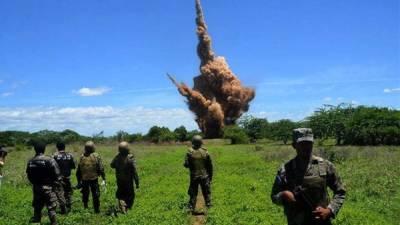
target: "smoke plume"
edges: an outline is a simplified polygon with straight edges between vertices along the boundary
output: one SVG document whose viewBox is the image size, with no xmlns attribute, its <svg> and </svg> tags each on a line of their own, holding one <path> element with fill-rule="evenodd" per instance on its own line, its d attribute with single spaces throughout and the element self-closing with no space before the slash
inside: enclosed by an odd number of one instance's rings
<svg viewBox="0 0 400 225">
<path fill-rule="evenodd" d="M 189 108 L 196 116 L 196 120 L 201 130 L 207 138 L 218 138 L 222 136 L 222 130 L 225 125 L 230 125 L 235 124 L 238 118 L 249 109 L 249 103 L 255 96 L 255 90 L 242 86 L 240 81 L 230 69 L 224 57 L 215 56 L 211 46 L 211 38 L 207 32 L 207 26 L 205 22 L 203 12 L 200 4 L 200 0 L 196 0 L 196 10 L 197 16 L 196 20 L 199 43 L 197 47 L 197 53 L 201 61 L 200 68 L 200 75 L 194 78 L 194 88 L 189 88 L 185 83 L 178 83 L 172 76 L 168 75 L 172 82 L 177 86 L 178 90 L 182 96 L 186 97 Z"/>
</svg>

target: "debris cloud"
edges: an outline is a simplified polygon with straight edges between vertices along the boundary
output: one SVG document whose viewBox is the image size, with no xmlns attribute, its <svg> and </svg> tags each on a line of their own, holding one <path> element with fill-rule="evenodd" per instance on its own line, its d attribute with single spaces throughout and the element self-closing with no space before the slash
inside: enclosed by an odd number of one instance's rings
<svg viewBox="0 0 400 225">
<path fill-rule="evenodd" d="M 169 78 L 178 89 L 179 93 L 186 98 L 189 108 L 196 116 L 196 120 L 201 130 L 207 138 L 218 138 L 222 136 L 222 130 L 225 125 L 230 125 L 235 124 L 242 114 L 248 110 L 250 101 L 254 99 L 255 95 L 255 91 L 251 88 L 243 87 L 240 81 L 230 69 L 224 57 L 216 56 L 212 49 L 212 42 L 207 30 L 207 26 L 205 22 L 200 0 L 196 0 L 196 14 L 197 34 L 199 41 L 197 48 L 197 53 L 201 61 L 200 68 L 200 75 L 194 78 L 194 88 L 189 88 L 185 83 L 178 83 L 172 76 L 168 74 Z"/>
</svg>

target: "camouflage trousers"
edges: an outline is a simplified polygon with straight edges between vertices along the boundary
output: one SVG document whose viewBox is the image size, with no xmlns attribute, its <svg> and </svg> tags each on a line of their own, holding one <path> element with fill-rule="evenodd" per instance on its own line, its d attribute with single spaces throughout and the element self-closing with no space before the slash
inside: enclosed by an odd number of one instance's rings
<svg viewBox="0 0 400 225">
<path fill-rule="evenodd" d="M 84 203 L 84 207 L 87 208 L 88 206 L 89 197 L 90 191 L 92 195 L 93 205 L 95 211 L 97 214 L 100 210 L 100 190 L 98 182 L 98 179 L 94 179 L 96 180 L 83 180 L 82 183 L 82 187 L 81 191 L 82 195 L 82 202 Z"/>
<path fill-rule="evenodd" d="M 52 187 L 47 185 L 34 185 L 33 188 L 33 200 L 32 205 L 34 209 L 34 215 L 32 219 L 32 222 L 39 222 L 41 221 L 42 213 L 42 209 L 46 206 L 48 210 L 48 215 L 52 225 L 57 224 L 56 217 L 57 198 L 54 192 Z"/>
<path fill-rule="evenodd" d="M 116 199 L 117 197 L 119 203 L 119 207 L 122 213 L 126 213 L 128 209 L 131 209 L 133 205 L 135 197 L 135 191 L 133 185 L 133 181 L 131 182 L 118 182 L 117 180 L 117 184 Z"/>
<path fill-rule="evenodd" d="M 190 179 L 190 183 L 188 191 L 188 195 L 190 196 L 189 205 L 190 209 L 195 209 L 197 198 L 199 185 L 200 185 L 205 202 L 206 206 L 209 207 L 211 206 L 211 188 L 210 179 L 207 177 L 191 177 Z"/>
<path fill-rule="evenodd" d="M 61 213 L 66 213 L 66 212 L 71 210 L 72 202 L 72 197 L 73 191 L 71 183 L 69 177 L 63 177 L 61 182 L 56 184 L 55 188 L 55 192 L 57 196 L 58 200 L 58 204 L 61 210 Z"/>
</svg>

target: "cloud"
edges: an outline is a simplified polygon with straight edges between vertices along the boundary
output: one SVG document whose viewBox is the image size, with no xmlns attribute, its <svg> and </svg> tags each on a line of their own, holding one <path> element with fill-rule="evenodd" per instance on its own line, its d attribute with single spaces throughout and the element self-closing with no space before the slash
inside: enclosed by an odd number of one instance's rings
<svg viewBox="0 0 400 225">
<path fill-rule="evenodd" d="M 400 92 L 400 88 L 395 88 L 389 89 L 391 88 L 386 88 L 382 91 L 385 93 Z"/>
<path fill-rule="evenodd" d="M 111 89 L 111 88 L 106 87 L 102 87 L 92 88 L 84 87 L 80 89 L 77 91 L 75 91 L 73 92 L 81 96 L 85 97 L 96 96 L 100 96 L 112 90 Z"/>
<path fill-rule="evenodd" d="M 192 113 L 185 109 L 176 108 L 172 109 L 136 107 L 126 108 L 119 108 L 108 106 L 102 107 L 11 107 L 0 107 L 0 118 L 1 130 L 10 130 L 35 131 L 46 129 L 60 131 L 67 129 L 71 129 L 85 135 L 92 135 L 104 131 L 106 135 L 112 135 L 119 130 L 123 130 L 131 133 L 136 132 L 146 133 L 150 127 L 155 125 L 168 127 L 173 129 L 181 125 L 183 125 L 189 129 L 196 129 L 197 127 L 194 121 Z"/>
<path fill-rule="evenodd" d="M 323 100 L 323 101 L 328 102 L 332 101 L 332 98 L 330 97 L 325 97 Z"/>
<path fill-rule="evenodd" d="M 8 97 L 13 95 L 15 93 L 13 92 L 5 92 L 1 94 L 1 97 Z"/>
</svg>

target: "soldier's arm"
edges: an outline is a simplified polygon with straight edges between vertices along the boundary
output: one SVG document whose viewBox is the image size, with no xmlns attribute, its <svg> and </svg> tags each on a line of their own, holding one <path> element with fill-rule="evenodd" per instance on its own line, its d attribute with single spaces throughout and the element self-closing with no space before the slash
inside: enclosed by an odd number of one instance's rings
<svg viewBox="0 0 400 225">
<path fill-rule="evenodd" d="M 272 188 L 271 195 L 271 199 L 274 204 L 281 205 L 283 204 L 282 193 L 285 189 L 286 191 L 286 177 L 285 168 L 286 167 L 282 166 L 279 171 L 278 171 Z"/>
<path fill-rule="evenodd" d="M 332 163 L 328 162 L 327 180 L 327 184 L 334 194 L 332 199 L 328 206 L 328 208 L 332 210 L 333 217 L 336 217 L 345 200 L 346 190 L 336 169 Z"/>
<path fill-rule="evenodd" d="M 28 162 L 26 170 L 27 177 L 31 184 L 32 183 L 33 183 L 32 177 L 30 171 L 29 166 L 29 162 Z"/>
<path fill-rule="evenodd" d="M 190 164 L 189 160 L 190 156 L 190 153 L 187 153 L 185 157 L 184 164 L 182 165 L 186 168 L 189 168 Z"/>
<path fill-rule="evenodd" d="M 137 172 L 136 163 L 134 159 L 131 159 L 131 163 L 133 175 L 134 180 L 137 188 L 139 188 L 139 177 Z"/>
<path fill-rule="evenodd" d="M 72 169 L 76 169 L 76 164 L 74 159 L 71 153 L 70 167 Z"/>
<path fill-rule="evenodd" d="M 105 172 L 104 170 L 104 166 L 101 158 L 98 154 L 97 156 L 97 160 L 98 172 L 100 176 L 101 176 L 104 181 L 106 180 Z"/>
<path fill-rule="evenodd" d="M 114 169 L 115 169 L 116 164 L 115 166 L 116 163 L 115 160 L 116 162 L 116 157 L 115 157 L 110 164 L 110 167 Z"/>
<path fill-rule="evenodd" d="M 79 163 L 76 171 L 76 176 L 78 183 L 81 183 L 82 179 L 81 168 L 80 170 L 80 166 Z"/>
<path fill-rule="evenodd" d="M 49 162 L 49 166 L 51 170 L 51 172 L 52 180 L 55 181 L 55 182 L 60 180 L 61 179 L 60 170 L 58 165 L 56 161 L 52 158 L 51 158 Z"/>
<path fill-rule="evenodd" d="M 208 153 L 206 161 L 206 169 L 210 179 L 211 181 L 213 177 L 213 166 L 211 157 Z"/>
</svg>

